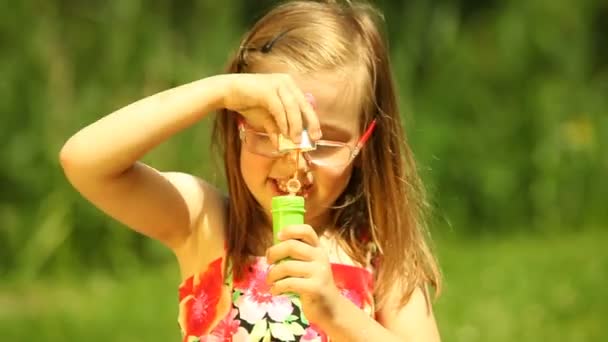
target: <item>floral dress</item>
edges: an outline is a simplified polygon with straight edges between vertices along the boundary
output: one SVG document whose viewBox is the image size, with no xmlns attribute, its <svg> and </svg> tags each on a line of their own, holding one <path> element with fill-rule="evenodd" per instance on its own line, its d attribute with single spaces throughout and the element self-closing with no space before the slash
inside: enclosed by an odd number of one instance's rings
<svg viewBox="0 0 608 342">
<path fill-rule="evenodd" d="M 222 275 L 223 265 L 223 258 L 219 258 L 211 263 L 207 269 L 184 280 L 179 288 L 179 322 L 184 342 L 257 341 L 331 341 L 328 337 L 312 323 L 308 322 L 301 309 L 301 303 L 297 296 L 285 295 L 273 296 L 270 292 L 270 286 L 265 282 L 268 266 L 264 257 L 256 257 L 248 266 L 245 275 L 239 281 L 233 281 L 231 275 L 225 279 Z M 372 317 L 374 316 L 373 290 L 373 273 L 371 268 L 332 263 L 331 267 L 336 285 L 343 295 Z"/>
</svg>

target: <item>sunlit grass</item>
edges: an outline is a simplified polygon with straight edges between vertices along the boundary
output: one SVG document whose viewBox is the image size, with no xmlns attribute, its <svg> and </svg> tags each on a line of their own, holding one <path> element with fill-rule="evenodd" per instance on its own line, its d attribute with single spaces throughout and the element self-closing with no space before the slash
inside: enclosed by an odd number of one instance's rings
<svg viewBox="0 0 608 342">
<path fill-rule="evenodd" d="M 449 341 L 608 341 L 608 331 L 604 323 L 608 313 L 608 292 L 605 285 L 608 280 L 608 254 L 604 246 L 608 238 L 608 233 L 596 231 L 550 237 L 524 237 L 504 239 L 497 237 L 490 239 L 441 241 L 438 247 L 445 274 L 445 293 L 435 305 L 444 339 Z"/>
</svg>

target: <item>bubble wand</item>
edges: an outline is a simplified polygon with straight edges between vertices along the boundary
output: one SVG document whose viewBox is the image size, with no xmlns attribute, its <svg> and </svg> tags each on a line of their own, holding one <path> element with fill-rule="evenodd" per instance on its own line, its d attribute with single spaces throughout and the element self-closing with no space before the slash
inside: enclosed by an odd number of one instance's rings
<svg viewBox="0 0 608 342">
<path fill-rule="evenodd" d="M 316 149 L 316 146 L 311 141 L 306 130 L 302 130 L 301 144 L 297 144 L 283 136 L 279 134 L 278 144 L 278 148 L 280 152 L 292 153 L 295 157 L 296 163 L 296 168 L 293 176 L 286 184 L 289 195 L 275 196 L 272 199 L 273 240 L 275 244 L 279 242 L 278 235 L 283 228 L 289 225 L 296 225 L 304 223 L 305 204 L 304 197 L 296 195 L 301 189 L 301 183 L 298 179 L 298 174 L 300 153 Z"/>
</svg>

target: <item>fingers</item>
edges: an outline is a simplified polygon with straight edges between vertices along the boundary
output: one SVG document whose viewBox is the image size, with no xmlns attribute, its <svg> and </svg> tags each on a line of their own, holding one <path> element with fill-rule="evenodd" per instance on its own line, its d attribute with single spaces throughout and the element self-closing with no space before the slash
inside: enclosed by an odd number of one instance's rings
<svg viewBox="0 0 608 342">
<path fill-rule="evenodd" d="M 278 295 L 288 293 L 296 293 L 302 295 L 302 294 L 317 293 L 322 292 L 319 283 L 309 278 L 304 278 L 288 277 L 274 282 L 271 288 L 271 294 Z"/>
<path fill-rule="evenodd" d="M 268 117 L 264 120 L 263 124 L 263 128 L 267 133 L 271 141 L 271 142 L 275 148 L 278 148 L 278 138 L 277 134 L 279 133 L 279 129 L 277 125 L 273 119 L 269 117 Z"/>
<path fill-rule="evenodd" d="M 231 91 L 226 102 L 227 108 L 240 113 L 251 123 L 256 127 L 263 126 L 267 133 L 272 134 L 279 133 L 291 139 L 296 143 L 300 143 L 303 129 L 307 129 L 311 139 L 316 140 L 321 139 L 320 123 L 314 108 L 314 99 L 311 94 L 304 94 L 289 74 L 280 74 L 248 75 L 242 74 L 244 82 L 235 90 Z M 261 122 L 267 116 L 274 120 L 273 124 Z M 263 116 L 258 115 L 261 111 Z"/>
<path fill-rule="evenodd" d="M 294 92 L 291 86 L 285 83 L 284 83 L 279 86 L 278 93 L 282 102 L 285 113 L 286 119 L 288 124 L 289 134 L 290 139 L 296 143 L 300 143 L 301 138 L 302 126 L 302 115 L 298 101 Z"/>
<path fill-rule="evenodd" d="M 285 115 L 285 111 L 284 106 L 277 88 L 268 96 L 267 104 L 269 112 L 273 115 L 273 119 L 281 134 L 288 136 L 289 130 L 289 126 L 287 120 L 287 116 Z M 270 134 L 272 132 L 266 131 Z M 267 128 L 265 124 L 265 129 Z"/>
<path fill-rule="evenodd" d="M 279 280 L 289 277 L 306 278 L 310 276 L 313 272 L 314 264 L 308 262 L 296 260 L 286 260 L 272 266 L 268 272 L 266 280 L 269 285 Z"/>
<path fill-rule="evenodd" d="M 276 94 L 278 97 L 278 101 L 272 101 L 273 108 L 271 110 L 281 134 L 289 138 L 296 143 L 300 143 L 302 131 L 305 127 L 313 140 L 317 140 L 321 138 L 320 124 L 316 113 L 313 106 L 314 100 L 311 94 L 307 94 L 308 98 L 299 88 L 290 76 L 286 74 L 275 75 L 278 81 L 276 81 Z"/>
<path fill-rule="evenodd" d="M 317 234 L 313 228 L 309 225 L 301 224 L 303 225 L 292 225 L 284 227 L 278 234 L 278 238 L 282 241 L 290 240 L 291 239 L 296 240 L 300 240 L 304 242 L 313 247 L 319 247 L 319 238 Z"/>
<path fill-rule="evenodd" d="M 292 92 L 296 95 L 296 99 L 298 103 L 303 121 L 303 127 L 306 128 L 312 140 L 319 140 L 321 137 L 320 123 L 319 122 L 318 117 L 314 109 L 314 98 L 311 93 L 303 94 L 302 92 L 297 86 L 294 82 L 290 82 Z"/>
<path fill-rule="evenodd" d="M 268 264 L 273 264 L 281 260 L 288 258 L 304 261 L 310 261 L 315 260 L 317 253 L 316 248 L 304 242 L 297 240 L 286 240 L 288 241 L 283 241 L 269 248 L 266 253 L 266 256 Z"/>
</svg>

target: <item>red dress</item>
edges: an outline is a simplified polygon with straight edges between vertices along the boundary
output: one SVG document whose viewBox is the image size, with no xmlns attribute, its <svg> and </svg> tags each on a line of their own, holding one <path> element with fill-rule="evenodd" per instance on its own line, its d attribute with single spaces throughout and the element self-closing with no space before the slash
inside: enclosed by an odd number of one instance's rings
<svg viewBox="0 0 608 342">
<path fill-rule="evenodd" d="M 248 265 L 246 274 L 238 281 L 232 281 L 232 275 L 223 278 L 223 258 L 219 258 L 209 264 L 207 269 L 184 280 L 179 288 L 179 296 L 180 304 L 178 321 L 182 332 L 183 342 L 224 341 L 329 341 L 328 336 L 308 321 L 301 310 L 301 303 L 297 296 L 284 295 L 274 296 L 270 292 L 270 286 L 265 282 L 268 266 L 264 257 L 257 257 Z M 374 318 L 373 283 L 372 267 L 367 268 L 336 263 L 332 263 L 331 267 L 336 285 L 343 295 Z"/>
</svg>

